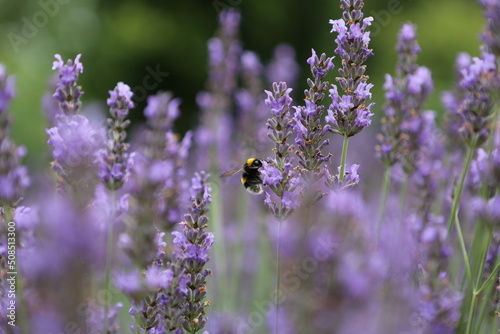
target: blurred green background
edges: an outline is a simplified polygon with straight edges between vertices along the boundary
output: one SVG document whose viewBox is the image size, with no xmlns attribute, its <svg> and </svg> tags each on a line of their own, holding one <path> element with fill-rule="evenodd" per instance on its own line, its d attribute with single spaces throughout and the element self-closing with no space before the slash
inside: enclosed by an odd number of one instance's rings
<svg viewBox="0 0 500 334">
<path fill-rule="evenodd" d="M 235 7 L 242 12 L 241 38 L 245 49 L 256 51 L 264 63 L 268 62 L 276 45 L 285 41 L 296 49 L 298 62 L 302 65 L 300 87 L 293 87 L 297 91 L 303 91 L 308 70 L 305 61 L 310 55 L 310 48 L 332 55 L 335 48 L 334 39 L 328 20 L 339 18 L 340 10 L 338 0 L 301 1 L 297 0 L 220 0 L 216 1 L 186 0 L 182 1 L 160 0 L 41 0 L 0 0 L 0 61 L 6 65 L 10 74 L 16 74 L 18 93 L 11 106 L 14 121 L 12 135 L 17 143 L 27 146 L 29 151 L 25 161 L 32 170 L 44 168 L 49 159 L 46 143 L 47 137 L 44 130 L 47 124 L 41 108 L 41 97 L 47 90 L 47 81 L 53 72 L 51 68 L 55 53 L 60 53 L 65 60 L 81 53 L 85 69 L 80 81 L 85 92 L 84 105 L 98 101 L 104 106 L 109 91 L 119 81 L 123 81 L 132 87 L 141 86 L 149 68 L 170 73 L 148 93 L 169 89 L 182 99 L 182 116 L 177 125 L 177 131 L 182 132 L 196 124 L 198 111 L 195 101 L 196 93 L 203 89 L 207 76 L 207 55 L 206 44 L 217 28 L 217 17 L 220 6 Z M 427 108 L 442 112 L 439 100 L 441 91 L 452 87 L 454 78 L 453 64 L 457 52 L 466 51 L 475 56 L 479 54 L 479 35 L 484 24 L 481 9 L 475 0 L 365 0 L 365 14 L 375 17 L 371 46 L 376 54 L 368 62 L 368 72 L 375 87 L 373 91 L 377 117 L 383 102 L 383 73 L 393 73 L 396 58 L 395 45 L 397 32 L 402 22 L 411 21 L 418 25 L 418 39 L 422 49 L 418 64 L 428 66 L 432 71 L 436 89 Z M 145 100 L 140 98 L 131 118 L 141 120 Z"/>
</svg>

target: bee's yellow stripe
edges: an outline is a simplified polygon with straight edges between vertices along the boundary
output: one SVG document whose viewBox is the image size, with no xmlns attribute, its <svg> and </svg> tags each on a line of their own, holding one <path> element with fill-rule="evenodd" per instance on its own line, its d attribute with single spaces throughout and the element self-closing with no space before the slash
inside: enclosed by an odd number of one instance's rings
<svg viewBox="0 0 500 334">
<path fill-rule="evenodd" d="M 246 161 L 247 166 L 253 165 L 251 164 L 257 159 L 253 158 L 251 158 L 247 159 L 247 163 Z"/>
<path fill-rule="evenodd" d="M 242 177 L 241 179 L 241 183 L 243 184 L 246 183 L 247 179 Z"/>
</svg>

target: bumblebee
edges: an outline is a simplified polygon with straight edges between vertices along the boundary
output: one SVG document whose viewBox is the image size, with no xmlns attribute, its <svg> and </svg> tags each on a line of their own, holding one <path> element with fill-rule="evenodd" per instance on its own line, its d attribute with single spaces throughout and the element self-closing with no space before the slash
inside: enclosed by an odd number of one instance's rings
<svg viewBox="0 0 500 334">
<path fill-rule="evenodd" d="M 259 170 L 262 166 L 262 160 L 254 158 L 250 158 L 242 166 L 226 172 L 219 177 L 223 178 L 231 176 L 242 170 L 243 172 L 241 177 L 241 181 L 246 190 L 252 194 L 257 195 L 262 193 L 263 191 L 261 184 L 262 184 L 262 179 Z"/>
</svg>

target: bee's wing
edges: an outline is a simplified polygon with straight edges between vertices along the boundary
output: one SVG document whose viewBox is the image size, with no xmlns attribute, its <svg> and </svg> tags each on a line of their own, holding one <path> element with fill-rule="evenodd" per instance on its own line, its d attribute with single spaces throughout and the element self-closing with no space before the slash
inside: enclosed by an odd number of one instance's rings
<svg viewBox="0 0 500 334">
<path fill-rule="evenodd" d="M 235 174 L 243 169 L 245 165 L 238 167 L 232 170 L 226 172 L 220 175 L 221 178 L 229 177 Z"/>
</svg>

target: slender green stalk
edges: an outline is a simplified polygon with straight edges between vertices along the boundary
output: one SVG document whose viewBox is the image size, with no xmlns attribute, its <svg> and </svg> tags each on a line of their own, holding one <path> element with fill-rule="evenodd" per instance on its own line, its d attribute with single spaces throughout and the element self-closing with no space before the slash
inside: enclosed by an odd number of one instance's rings
<svg viewBox="0 0 500 334">
<path fill-rule="evenodd" d="M 230 288 L 232 299 L 232 309 L 237 310 L 239 305 L 245 305 L 241 303 L 242 294 L 239 293 L 243 279 L 243 271 L 241 267 L 244 261 L 245 249 L 243 242 L 238 242 L 234 247 L 232 252 L 233 256 L 232 266 L 237 270 L 233 270 L 232 279 Z M 245 233 L 245 225 L 248 215 L 249 199 L 246 193 L 240 192 L 238 193 L 241 194 L 237 203 L 237 236 L 236 240 L 242 240 Z M 245 312 L 245 310 L 241 310 L 239 311 Z"/>
<path fill-rule="evenodd" d="M 472 296 L 472 300 L 468 318 L 466 330 L 466 334 L 470 334 L 472 333 L 471 330 L 473 326 L 474 318 L 474 314 L 477 304 L 478 298 L 478 294 L 475 292 L 473 292 Z"/>
<path fill-rule="evenodd" d="M 230 303 L 227 303 L 228 286 L 227 277 L 228 279 L 227 270 L 227 266 L 226 247 L 224 235 L 224 229 L 222 201 L 222 190 L 220 189 L 220 185 L 217 184 L 211 179 L 211 188 L 215 190 L 217 186 L 219 190 L 212 198 L 211 209 L 208 213 L 210 222 L 213 222 L 214 230 L 215 235 L 219 237 L 213 247 L 214 253 L 214 265 L 215 265 L 218 278 L 217 283 L 217 288 L 218 302 L 214 305 L 219 305 L 224 309 L 228 308 Z M 216 175 L 214 172 L 212 175 Z"/>
<path fill-rule="evenodd" d="M 469 282 L 469 284 L 474 290 L 474 282 L 472 278 L 472 276 L 469 259 L 465 244 L 465 242 L 460 224 L 458 217 L 458 213 L 457 213 L 454 220 L 457 231 L 458 238 L 463 259 L 465 267 L 465 271 L 466 277 Z"/>
<path fill-rule="evenodd" d="M 378 217 L 377 222 L 377 230 L 376 245 L 378 248 L 378 245 L 380 237 L 380 233 L 382 222 L 384 216 L 386 205 L 388 194 L 388 190 L 390 186 L 391 179 L 390 178 L 390 167 L 386 166 L 384 173 L 384 178 L 382 188 L 381 199 Z"/>
<path fill-rule="evenodd" d="M 481 327 L 488 305 L 489 300 L 488 297 L 491 296 L 495 288 L 495 284 L 491 284 L 498 278 L 498 271 L 500 267 L 500 261 L 492 271 L 481 287 L 475 292 L 479 295 L 486 289 L 488 289 L 482 301 L 478 316 L 477 323 L 475 329 L 473 333 L 478 333 Z"/>
<path fill-rule="evenodd" d="M 273 333 L 278 334 L 278 319 L 280 290 L 280 273 L 281 251 L 280 247 L 281 241 L 281 226 L 282 222 L 280 220 L 278 223 L 278 238 L 277 242 L 276 259 L 276 282 L 275 287 L 276 285 L 275 298 L 275 329 Z"/>
<path fill-rule="evenodd" d="M 480 285 L 483 272 L 492 236 L 492 228 L 490 224 L 485 224 L 481 221 L 476 223 L 476 228 L 472 245 L 471 249 L 473 258 L 473 263 L 477 263 L 474 273 L 476 277 L 476 288 Z"/>
<path fill-rule="evenodd" d="M 497 275 L 500 268 L 500 261 L 495 267 L 483 284 L 478 290 L 478 293 L 480 293 L 494 282 L 498 277 Z"/>
<path fill-rule="evenodd" d="M 452 207 L 449 219 L 448 226 L 448 230 L 450 233 L 452 226 L 453 222 L 457 213 L 466 177 L 468 173 L 470 166 L 475 147 L 476 144 L 468 146 L 466 158 L 463 165 L 462 172 L 459 183 L 454 193 Z"/>
<path fill-rule="evenodd" d="M 494 147 L 495 143 L 495 138 L 497 130 L 498 119 L 500 104 L 499 106 L 498 101 L 494 109 L 494 111 L 492 116 L 491 127 L 491 131 L 487 145 L 487 153 L 491 153 Z"/>
<path fill-rule="evenodd" d="M 492 296 L 495 287 L 494 285 L 490 285 L 487 290 L 481 302 L 481 306 L 480 306 L 479 310 L 475 327 L 474 333 L 479 333 L 487 310 L 489 305 L 488 305 L 490 300 L 487 296 Z M 496 331 L 495 334 L 499 334 Z"/>
<path fill-rule="evenodd" d="M 408 191 L 410 178 L 409 175 L 406 175 L 405 180 L 401 188 L 400 193 L 400 221 L 402 222 L 404 215 L 406 202 Z"/>
<path fill-rule="evenodd" d="M 267 215 L 262 211 L 260 212 L 259 227 L 260 225 L 259 232 L 260 238 L 258 248 L 258 254 L 259 268 L 253 281 L 254 283 L 252 295 L 256 301 L 267 300 L 272 287 L 273 274 L 272 265 L 272 258 L 267 255 L 273 252 L 272 251 L 271 244 L 268 236 L 267 225 Z"/>
<path fill-rule="evenodd" d="M 113 242 L 113 230 L 115 211 L 115 190 L 110 190 L 110 195 L 111 207 L 110 218 L 108 222 L 107 237 L 107 248 L 106 261 L 105 278 L 104 287 L 106 295 L 110 297 L 110 275 L 112 258 Z M 107 333 L 108 328 L 109 324 L 108 316 L 110 303 L 110 298 L 106 298 L 104 305 L 104 322 L 103 333 Z"/>
<path fill-rule="evenodd" d="M 347 135 L 344 135 L 344 137 L 342 151 L 341 157 L 340 172 L 339 178 L 342 182 L 344 180 L 345 168 L 346 161 L 347 157 L 348 144 L 349 138 Z"/>
</svg>

